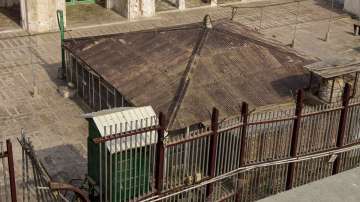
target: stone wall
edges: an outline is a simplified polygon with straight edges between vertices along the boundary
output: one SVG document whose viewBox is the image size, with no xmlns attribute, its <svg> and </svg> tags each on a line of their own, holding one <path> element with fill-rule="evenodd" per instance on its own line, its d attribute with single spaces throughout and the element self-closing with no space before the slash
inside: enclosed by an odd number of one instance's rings
<svg viewBox="0 0 360 202">
<path fill-rule="evenodd" d="M 113 1 L 109 4 L 111 5 L 110 7 L 118 13 L 125 17 L 126 17 L 131 20 L 134 19 L 141 17 L 151 17 L 155 15 L 155 0 L 111 0 Z"/>
<path fill-rule="evenodd" d="M 360 0 L 345 0 L 344 4 L 344 8 L 346 11 L 358 16 L 360 16 Z"/>
<path fill-rule="evenodd" d="M 0 0 L 0 7 L 10 7 L 15 6 L 20 4 L 20 0 Z"/>
<path fill-rule="evenodd" d="M 53 0 L 21 0 L 22 20 L 24 29 L 32 33 L 45 32 L 54 31 L 58 30 L 57 17 L 56 11 L 59 9 L 64 11 L 64 15 L 65 21 L 65 1 Z"/>
</svg>

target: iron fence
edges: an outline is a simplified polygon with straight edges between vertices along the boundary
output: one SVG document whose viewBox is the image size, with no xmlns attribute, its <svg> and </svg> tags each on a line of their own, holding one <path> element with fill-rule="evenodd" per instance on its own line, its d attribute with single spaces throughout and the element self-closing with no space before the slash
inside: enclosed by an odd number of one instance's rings
<svg viewBox="0 0 360 202">
<path fill-rule="evenodd" d="M 140 201 L 144 200 L 171 201 L 252 201 L 320 179 L 360 165 L 359 147 L 360 143 L 360 119 L 358 111 L 360 107 L 360 98 L 350 98 L 351 87 L 348 83 L 344 89 L 342 102 L 323 105 L 309 106 L 304 106 L 302 89 L 298 92 L 296 106 L 284 109 L 250 113 L 247 104 L 243 103 L 242 109 L 239 115 L 219 120 L 219 111 L 214 107 L 212 114 L 211 124 L 192 130 L 188 128 L 181 134 L 166 136 L 166 122 L 164 116 L 160 114 L 159 121 L 155 116 L 151 121 L 140 120 L 136 123 L 129 123 L 127 129 L 115 125 L 110 128 L 104 128 L 105 136 L 90 140 L 99 147 L 99 170 L 100 201 Z M 133 147 L 139 137 L 145 137 L 144 144 Z M 115 149 L 115 153 L 121 153 L 117 159 L 109 156 Z M 156 142 L 152 142 L 151 137 L 156 137 Z M 124 175 L 118 173 L 130 170 Z M 113 175 L 122 175 L 121 179 Z M 112 180 L 117 181 L 114 186 Z"/>
<path fill-rule="evenodd" d="M 15 202 L 17 201 L 16 190 L 15 174 L 13 156 L 12 144 L 10 140 L 8 139 L 4 145 L 4 142 L 0 142 L 0 159 L 1 163 L 0 168 L 0 178 L 1 176 L 0 185 L 0 201 L 6 201 L 4 202 L 10 201 Z"/>
<path fill-rule="evenodd" d="M 95 192 L 91 193 L 90 199 L 93 201 L 112 201 L 116 202 L 121 201 L 138 200 L 155 192 L 155 176 L 159 175 L 158 168 L 158 164 L 161 159 L 156 159 L 159 155 L 155 155 L 159 152 L 159 147 L 157 141 L 157 134 L 161 134 L 159 127 L 159 121 L 156 116 L 128 123 L 122 124 L 114 124 L 103 128 L 104 132 L 104 136 L 93 139 L 89 139 L 89 155 L 93 156 L 89 162 L 89 177 L 96 183 L 97 187 Z"/>
</svg>

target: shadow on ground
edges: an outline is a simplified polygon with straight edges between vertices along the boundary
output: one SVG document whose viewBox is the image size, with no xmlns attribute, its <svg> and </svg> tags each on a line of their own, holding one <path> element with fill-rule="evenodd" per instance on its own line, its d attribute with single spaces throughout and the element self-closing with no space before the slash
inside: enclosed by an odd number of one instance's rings
<svg viewBox="0 0 360 202">
<path fill-rule="evenodd" d="M 21 16 L 20 11 L 20 7 L 18 6 L 13 6 L 9 8 L 0 8 L 0 31 L 7 30 L 15 29 L 20 28 L 20 20 Z"/>
<path fill-rule="evenodd" d="M 80 153 L 87 153 L 81 150 L 80 145 L 62 145 L 38 151 L 37 150 L 37 154 L 47 171 L 54 181 L 68 182 L 72 179 L 84 178 L 84 176 L 87 172 L 87 159 Z"/>
</svg>

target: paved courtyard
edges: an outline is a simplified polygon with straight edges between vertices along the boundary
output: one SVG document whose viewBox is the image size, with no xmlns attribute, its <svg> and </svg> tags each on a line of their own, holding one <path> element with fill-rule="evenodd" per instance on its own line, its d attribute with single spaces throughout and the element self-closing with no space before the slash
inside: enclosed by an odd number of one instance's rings
<svg viewBox="0 0 360 202">
<path fill-rule="evenodd" d="M 78 178 L 86 175 L 87 153 L 86 145 L 87 131 L 87 122 L 80 116 L 90 110 L 77 99 L 66 99 L 60 96 L 56 89 L 65 83 L 57 78 L 57 72 L 60 65 L 60 45 L 59 33 L 42 34 L 34 36 L 27 36 L 25 32 L 0 33 L 0 140 L 11 139 L 14 145 L 17 180 L 21 181 L 21 152 L 16 139 L 20 134 L 20 129 L 24 129 L 31 139 L 38 152 L 39 156 L 51 175 L 56 179 L 67 181 L 72 178 Z M 352 60 L 360 57 L 360 38 L 352 35 L 353 21 L 340 10 L 331 11 L 321 0 L 315 0 L 302 3 L 300 9 L 299 23 L 297 32 L 295 49 L 303 53 L 321 59 L 331 61 L 338 58 Z M 182 24 L 201 21 L 205 14 L 210 14 L 213 20 L 231 17 L 231 8 L 204 8 L 188 11 L 164 13 L 158 14 L 156 18 L 122 23 L 97 26 L 90 28 L 74 28 L 66 33 L 67 38 L 75 37 L 101 35 Z M 238 15 L 233 19 L 260 31 L 270 40 L 276 40 L 284 44 L 289 44 L 292 39 L 295 21 L 296 4 L 264 8 L 263 20 L 260 24 L 260 12 L 258 8 L 247 8 L 239 9 Z M 328 29 L 330 13 L 334 17 L 334 21 L 331 25 L 331 32 L 329 42 L 323 40 Z M 38 93 L 33 96 L 34 86 L 38 89 Z"/>
<path fill-rule="evenodd" d="M 310 183 L 285 192 L 280 193 L 276 195 L 260 200 L 259 202 L 318 202 L 358 202 L 360 197 L 360 168 L 358 167 L 339 174 L 334 176 L 331 176 L 322 180 Z"/>
</svg>

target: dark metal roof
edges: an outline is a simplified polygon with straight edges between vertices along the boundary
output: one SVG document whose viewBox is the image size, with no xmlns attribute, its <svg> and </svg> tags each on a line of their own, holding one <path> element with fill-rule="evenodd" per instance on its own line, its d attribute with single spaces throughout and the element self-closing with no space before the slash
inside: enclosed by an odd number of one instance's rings
<svg viewBox="0 0 360 202">
<path fill-rule="evenodd" d="M 311 72 L 325 79 L 329 79 L 349 74 L 354 73 L 360 72 L 360 64 L 359 62 L 355 62 L 342 65 L 330 65 L 323 62 L 318 62 L 320 63 L 315 63 L 311 65 L 305 66 L 305 68 L 309 70 Z"/>
<path fill-rule="evenodd" d="M 174 103 L 181 101 L 170 129 L 181 128 L 190 124 L 208 120 L 212 107 L 217 107 L 223 116 L 232 115 L 239 112 L 239 104 L 244 100 L 251 105 L 258 106 L 288 102 L 291 98 L 291 91 L 304 87 L 309 83 L 303 66 L 312 63 L 313 60 L 301 55 L 289 48 L 270 40 L 266 40 L 259 34 L 237 23 L 225 20 L 213 22 L 213 28 L 208 30 L 207 34 L 201 45 L 201 51 L 196 51 L 203 29 L 203 23 L 198 23 L 168 28 L 110 35 L 67 40 L 64 47 L 73 53 L 114 87 L 132 103 L 136 106 L 142 106 L 151 105 L 157 112 L 162 111 L 169 115 L 173 114 Z M 179 96 L 179 86 L 184 85 L 183 80 L 185 76 L 190 78 L 184 94 Z M 190 60 L 196 53 L 196 59 L 191 62 L 190 75 L 186 71 Z"/>
</svg>

